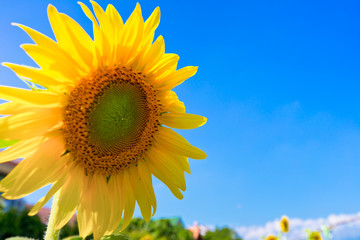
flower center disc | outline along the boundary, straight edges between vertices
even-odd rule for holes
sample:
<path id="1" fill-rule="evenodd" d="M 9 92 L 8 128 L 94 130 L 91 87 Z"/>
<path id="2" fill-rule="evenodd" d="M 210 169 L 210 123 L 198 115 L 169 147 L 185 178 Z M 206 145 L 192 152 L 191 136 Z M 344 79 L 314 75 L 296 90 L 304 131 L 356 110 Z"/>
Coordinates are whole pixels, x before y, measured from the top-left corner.
<path id="1" fill-rule="evenodd" d="M 98 172 L 108 175 L 125 169 L 138 162 L 137 161 L 152 143 L 153 139 L 153 134 L 159 126 L 160 106 L 157 99 L 156 92 L 146 81 L 145 76 L 138 72 L 130 69 L 114 67 L 99 70 L 83 79 L 80 82 L 71 92 L 68 99 L 68 104 L 65 108 L 64 119 L 64 133 L 67 151 L 73 156 L 76 163 L 83 165 L 87 173 L 93 173 Z"/>
<path id="2" fill-rule="evenodd" d="M 96 144 L 102 148 L 105 152 L 114 150 L 121 151 L 134 145 L 138 139 L 146 124 L 146 118 L 148 114 L 146 103 L 146 97 L 140 90 L 138 86 L 135 86 L 128 83 L 121 83 L 109 86 L 104 90 L 102 95 L 96 104 L 94 104 L 92 112 L 89 115 L 89 129 L 90 139 Z"/>

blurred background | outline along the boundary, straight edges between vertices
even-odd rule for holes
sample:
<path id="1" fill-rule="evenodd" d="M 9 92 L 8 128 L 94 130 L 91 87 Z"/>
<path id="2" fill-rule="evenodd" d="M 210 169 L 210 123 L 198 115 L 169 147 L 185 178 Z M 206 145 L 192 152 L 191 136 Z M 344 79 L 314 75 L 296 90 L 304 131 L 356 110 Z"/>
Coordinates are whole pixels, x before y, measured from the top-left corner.
<path id="1" fill-rule="evenodd" d="M 356 0 L 276 1 L 257 0 L 251 1 L 189 1 L 146 0 L 140 2 L 145 20 L 157 5 L 161 8 L 161 23 L 155 34 L 165 36 L 166 52 L 180 55 L 179 68 L 190 65 L 200 66 L 196 75 L 175 89 L 180 99 L 185 102 L 188 112 L 206 116 L 209 122 L 201 128 L 189 131 L 179 131 L 194 145 L 204 150 L 209 155 L 205 161 L 190 160 L 191 174 L 186 176 L 187 188 L 182 201 L 177 200 L 161 181 L 154 180 L 154 187 L 157 198 L 158 206 L 154 219 L 180 217 L 184 227 L 201 226 L 210 229 L 229 227 L 246 240 L 259 239 L 263 236 L 279 231 L 278 221 L 282 215 L 288 215 L 294 231 L 289 233 L 289 239 L 303 233 L 306 228 L 320 229 L 321 225 L 329 225 L 349 221 L 334 232 L 334 239 L 360 239 L 360 226 L 358 221 L 360 209 L 360 110 L 360 70 L 360 2 Z M 54 38 L 47 16 L 47 4 L 53 4 L 60 11 L 74 18 L 92 37 L 92 26 L 76 1 L 64 0 L 37 1 L 17 0 L 8 1 L 0 0 L 0 61 L 37 66 L 18 46 L 33 41 L 18 28 L 9 24 L 13 22 L 24 24 Z M 136 1 L 124 0 L 97 1 L 104 8 L 110 3 L 114 5 L 125 21 L 135 7 Z M 27 87 L 8 69 L 0 66 L 0 85 Z M 47 192 L 47 187 L 23 199 L 28 204 L 33 204 Z M 140 216 L 138 208 L 135 215 Z"/>

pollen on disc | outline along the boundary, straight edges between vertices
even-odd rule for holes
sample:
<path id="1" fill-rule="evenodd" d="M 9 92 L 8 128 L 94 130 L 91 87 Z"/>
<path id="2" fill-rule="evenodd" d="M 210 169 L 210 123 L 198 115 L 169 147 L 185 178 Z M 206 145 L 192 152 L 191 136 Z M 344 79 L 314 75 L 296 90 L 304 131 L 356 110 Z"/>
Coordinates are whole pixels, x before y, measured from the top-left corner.
<path id="1" fill-rule="evenodd" d="M 78 86 L 70 93 L 64 115 L 64 133 L 67 149 L 74 157 L 75 161 L 79 164 L 83 165 L 86 171 L 91 173 L 98 172 L 105 174 L 109 174 L 123 170 L 136 163 L 137 161 L 153 142 L 153 134 L 157 129 L 159 125 L 160 107 L 156 92 L 151 85 L 147 84 L 146 77 L 139 72 L 130 69 L 114 67 L 99 70 L 81 80 Z"/>

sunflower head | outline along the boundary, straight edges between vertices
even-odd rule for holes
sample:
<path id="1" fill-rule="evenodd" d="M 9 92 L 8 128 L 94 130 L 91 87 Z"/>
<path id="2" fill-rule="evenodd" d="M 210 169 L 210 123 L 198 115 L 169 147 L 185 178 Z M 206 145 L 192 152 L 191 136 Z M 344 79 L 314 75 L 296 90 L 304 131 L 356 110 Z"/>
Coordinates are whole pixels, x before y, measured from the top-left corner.
<path id="1" fill-rule="evenodd" d="M 314 231 L 310 233 L 308 237 L 308 240 L 322 240 L 321 234 L 317 231 Z"/>
<path id="2" fill-rule="evenodd" d="M 116 174 L 134 165 L 143 154 L 153 143 L 153 135 L 157 132 L 160 125 L 159 120 L 161 113 L 161 106 L 157 96 L 157 91 L 146 81 L 146 77 L 140 72 L 125 68 L 113 67 L 108 67 L 103 69 L 99 69 L 95 72 L 85 77 L 69 94 L 67 103 L 64 114 L 64 133 L 66 148 L 69 153 L 73 155 L 76 162 L 83 167 L 86 173 L 101 173 L 105 175 L 109 175 Z"/>
<path id="3" fill-rule="evenodd" d="M 113 5 L 108 5 L 105 10 L 91 0 L 92 10 L 80 2 L 81 8 L 92 23 L 94 36 L 90 37 L 76 21 L 49 5 L 48 16 L 56 41 L 22 24 L 13 24 L 23 29 L 35 42 L 21 46 L 40 68 L 7 63 L 2 64 L 12 69 L 23 81 L 43 87 L 31 90 L 0 86 L 0 98 L 11 101 L 0 105 L 0 114 L 7 116 L 0 118 L 0 139 L 14 141 L 14 145 L 0 153 L 0 163 L 19 158 L 25 159 L 0 182 L 0 190 L 5 198 L 17 199 L 47 185 L 52 185 L 51 189 L 29 212 L 33 216 L 55 193 L 59 193 L 58 212 L 55 216 L 55 229 L 62 228 L 77 211 L 80 236 L 85 237 L 93 232 L 95 239 L 112 232 L 120 225 L 123 230 L 129 223 L 137 203 L 145 220 L 149 221 L 156 211 L 156 200 L 152 183 L 152 175 L 166 184 L 170 190 L 177 198 L 182 199 L 186 186 L 184 172 L 190 173 L 188 158 L 203 159 L 207 157 L 203 151 L 193 146 L 173 129 L 192 129 L 204 125 L 207 119 L 198 115 L 186 113 L 184 104 L 172 89 L 197 73 L 197 67 L 188 66 L 177 70 L 178 55 L 165 53 L 164 39 L 161 35 L 154 40 L 155 32 L 160 20 L 160 11 L 157 7 L 148 19 L 144 21 L 139 3 L 125 23 Z"/>
<path id="4" fill-rule="evenodd" d="M 274 235 L 269 235 L 264 239 L 267 240 L 279 240 L 277 239 L 279 238 Z"/>
<path id="5" fill-rule="evenodd" d="M 287 216 L 283 216 L 281 219 L 280 224 L 281 231 L 285 233 L 289 232 L 289 218 L 288 220 Z"/>

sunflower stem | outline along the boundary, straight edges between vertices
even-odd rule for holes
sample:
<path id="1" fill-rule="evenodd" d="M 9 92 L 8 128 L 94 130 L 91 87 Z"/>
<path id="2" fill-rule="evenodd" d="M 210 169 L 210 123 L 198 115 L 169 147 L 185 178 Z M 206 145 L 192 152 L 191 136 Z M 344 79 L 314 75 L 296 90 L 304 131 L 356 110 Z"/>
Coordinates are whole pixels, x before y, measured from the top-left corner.
<path id="1" fill-rule="evenodd" d="M 53 199 L 51 210 L 49 218 L 45 235 L 44 240 L 58 240 L 59 238 L 60 233 L 60 229 L 58 230 L 55 229 L 55 217 L 56 213 L 58 210 L 58 203 L 60 192 L 59 190 L 54 196 Z"/>

